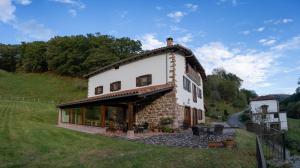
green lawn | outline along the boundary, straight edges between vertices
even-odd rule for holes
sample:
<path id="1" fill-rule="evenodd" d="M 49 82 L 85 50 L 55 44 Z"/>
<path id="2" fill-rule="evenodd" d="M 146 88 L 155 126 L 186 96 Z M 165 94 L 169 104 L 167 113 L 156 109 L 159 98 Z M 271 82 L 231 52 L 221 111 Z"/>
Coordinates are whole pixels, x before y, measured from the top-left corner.
<path id="1" fill-rule="evenodd" d="M 47 101 L 52 100 L 56 102 L 62 102 L 62 101 L 78 99 L 86 97 L 87 93 L 87 81 L 82 79 L 58 76 L 53 74 L 45 73 L 40 74 L 34 73 L 10 73 L 0 70 L 0 99 L 17 99 L 17 98 L 21 99 L 25 96 L 25 100 L 32 101 L 38 98 L 42 101 Z"/>
<path id="2" fill-rule="evenodd" d="M 288 143 L 287 145 L 292 153 L 296 153 L 300 154 L 300 119 L 296 119 L 288 118 L 288 134 L 287 132 Z"/>
<path id="3" fill-rule="evenodd" d="M 91 135 L 55 127 L 57 112 L 54 105 L 49 104 L 24 102 L 4 101 L 0 101 L 0 167 L 231 167 L 255 167 L 255 136 L 240 129 L 237 133 L 238 148 L 234 149 L 197 149 L 179 148 L 149 145 L 96 135 Z"/>

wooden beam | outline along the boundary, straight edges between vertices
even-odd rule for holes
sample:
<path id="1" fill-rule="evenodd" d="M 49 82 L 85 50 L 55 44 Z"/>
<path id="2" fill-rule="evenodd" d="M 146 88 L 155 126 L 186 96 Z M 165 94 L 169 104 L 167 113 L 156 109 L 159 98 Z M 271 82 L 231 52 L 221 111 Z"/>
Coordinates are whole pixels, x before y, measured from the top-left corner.
<path id="1" fill-rule="evenodd" d="M 104 128 L 105 126 L 105 122 L 106 118 L 105 114 L 107 107 L 105 105 L 101 105 L 100 107 L 101 119 L 101 127 Z"/>
<path id="2" fill-rule="evenodd" d="M 133 130 L 133 122 L 134 118 L 133 113 L 133 104 L 132 103 L 128 103 L 127 115 L 128 121 L 128 130 Z"/>

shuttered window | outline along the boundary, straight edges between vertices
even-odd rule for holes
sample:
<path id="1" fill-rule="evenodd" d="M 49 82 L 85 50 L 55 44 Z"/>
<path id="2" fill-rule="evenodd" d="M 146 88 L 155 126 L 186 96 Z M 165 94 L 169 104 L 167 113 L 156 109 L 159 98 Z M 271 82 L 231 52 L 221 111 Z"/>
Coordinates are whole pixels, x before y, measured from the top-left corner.
<path id="1" fill-rule="evenodd" d="M 191 92 L 191 83 L 189 79 L 187 79 L 184 75 L 183 77 L 183 87 L 186 91 Z"/>
<path id="2" fill-rule="evenodd" d="M 197 88 L 197 97 L 201 99 L 202 99 L 202 90 L 199 88 Z"/>
<path id="3" fill-rule="evenodd" d="M 202 114 L 202 110 L 196 110 L 198 111 L 198 115 L 196 116 L 198 116 L 198 120 L 202 120 L 203 118 Z"/>
<path id="4" fill-rule="evenodd" d="M 192 91 L 193 95 L 193 102 L 197 102 L 197 88 L 195 84 L 192 84 L 193 88 L 193 93 Z"/>
<path id="5" fill-rule="evenodd" d="M 99 86 L 95 88 L 95 95 L 98 95 L 103 93 L 103 86 Z"/>
<path id="6" fill-rule="evenodd" d="M 116 81 L 118 82 L 114 82 L 110 84 L 110 91 L 117 91 L 121 89 L 121 81 Z"/>
<path id="7" fill-rule="evenodd" d="M 150 74 L 146 74 L 148 75 L 143 75 L 136 78 L 136 87 L 138 87 L 150 85 L 152 84 L 152 75 Z"/>

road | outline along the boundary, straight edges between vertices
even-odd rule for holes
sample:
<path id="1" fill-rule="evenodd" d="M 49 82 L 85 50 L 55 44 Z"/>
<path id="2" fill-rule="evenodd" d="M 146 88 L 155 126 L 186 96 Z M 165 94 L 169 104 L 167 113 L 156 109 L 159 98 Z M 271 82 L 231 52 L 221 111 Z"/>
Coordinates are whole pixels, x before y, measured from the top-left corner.
<path id="1" fill-rule="evenodd" d="M 239 120 L 240 116 L 243 112 L 237 112 L 239 113 L 235 113 L 230 116 L 229 117 L 228 121 L 227 122 L 230 126 L 242 128 L 245 128 L 245 125 Z"/>

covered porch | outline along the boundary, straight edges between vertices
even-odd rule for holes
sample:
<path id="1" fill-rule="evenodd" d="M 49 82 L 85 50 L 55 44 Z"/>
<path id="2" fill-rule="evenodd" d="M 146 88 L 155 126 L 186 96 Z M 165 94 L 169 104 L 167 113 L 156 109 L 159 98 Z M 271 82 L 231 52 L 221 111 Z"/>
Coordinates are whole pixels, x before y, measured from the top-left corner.
<path id="1" fill-rule="evenodd" d="M 130 137 L 134 136 L 134 131 L 137 127 L 136 122 L 136 115 L 139 111 L 139 107 L 149 104 L 167 92 L 171 91 L 173 88 L 173 86 L 169 84 L 153 86 L 130 90 L 117 92 L 94 97 L 58 105 L 59 110 L 58 121 L 58 125 L 61 127 L 77 130 L 90 133 L 102 133 L 108 131 L 114 132 L 125 133 Z"/>

